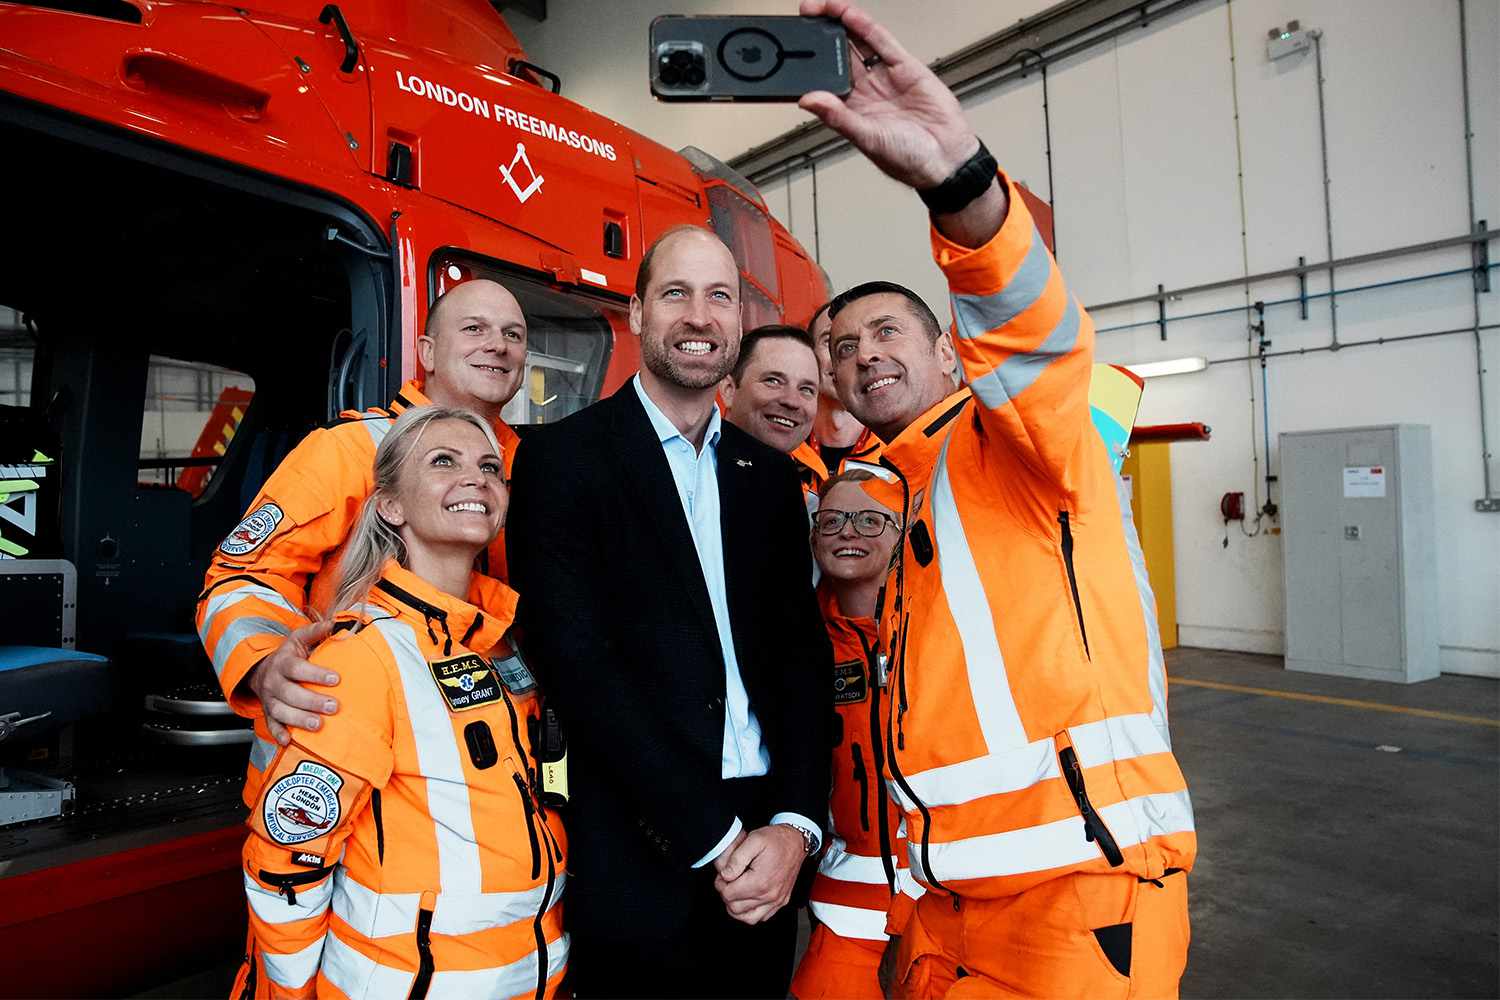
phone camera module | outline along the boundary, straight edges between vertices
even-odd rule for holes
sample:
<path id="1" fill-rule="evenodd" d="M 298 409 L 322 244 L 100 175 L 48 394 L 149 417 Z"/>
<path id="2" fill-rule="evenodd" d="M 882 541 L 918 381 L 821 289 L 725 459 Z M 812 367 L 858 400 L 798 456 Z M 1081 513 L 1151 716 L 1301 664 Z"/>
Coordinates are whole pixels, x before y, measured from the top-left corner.
<path id="1" fill-rule="evenodd" d="M 669 87 L 699 88 L 705 84 L 707 78 L 705 57 L 700 46 L 694 43 L 685 46 L 664 45 L 658 48 L 657 75 L 662 84 Z"/>

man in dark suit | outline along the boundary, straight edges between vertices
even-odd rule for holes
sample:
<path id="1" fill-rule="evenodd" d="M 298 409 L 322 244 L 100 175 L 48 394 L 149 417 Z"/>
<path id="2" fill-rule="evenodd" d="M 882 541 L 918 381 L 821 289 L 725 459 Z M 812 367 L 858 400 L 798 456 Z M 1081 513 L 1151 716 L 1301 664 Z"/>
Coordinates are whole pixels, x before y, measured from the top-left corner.
<path id="1" fill-rule="evenodd" d="M 683 226 L 664 235 L 644 256 L 631 305 L 631 329 L 641 338 L 642 370 L 616 394 L 534 435 L 518 453 L 507 531 L 512 585 L 519 591 L 523 649 L 568 732 L 570 875 L 564 906 L 572 936 L 572 983 L 579 996 L 786 996 L 795 945 L 795 910 L 786 905 L 804 861 L 820 844 L 829 788 L 829 649 L 812 591 L 807 522 L 797 473 L 789 459 L 720 419 L 714 389 L 734 364 L 741 336 L 738 267 L 726 246 L 708 230 Z"/>

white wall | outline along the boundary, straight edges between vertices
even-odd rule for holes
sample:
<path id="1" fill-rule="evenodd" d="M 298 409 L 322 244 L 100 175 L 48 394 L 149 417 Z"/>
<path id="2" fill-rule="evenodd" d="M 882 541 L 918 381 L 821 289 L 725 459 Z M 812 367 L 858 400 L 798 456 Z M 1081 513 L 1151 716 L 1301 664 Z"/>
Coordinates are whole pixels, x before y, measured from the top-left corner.
<path id="1" fill-rule="evenodd" d="M 1456 0 L 1213 0 L 1051 68 L 1049 82 L 1059 259 L 1081 301 L 1091 303 L 1278 268 L 1325 257 L 1325 226 L 1313 54 L 1268 62 L 1265 31 L 1292 18 L 1322 31 L 1335 256 L 1347 256 L 1456 235 L 1468 228 Z M 1466 334 L 1270 359 L 1268 370 L 1272 472 L 1281 432 L 1405 421 L 1430 424 L 1433 443 L 1443 669 L 1500 676 L 1500 516 L 1472 510 L 1483 489 L 1474 336 Z M 1173 446 L 1173 485 L 1179 619 L 1183 644 L 1272 652 L 1282 650 L 1283 602 L 1279 533 L 1247 538 L 1232 524 L 1226 550 L 1217 499 L 1225 491 L 1261 492 L 1251 461 L 1261 439 L 1259 366 L 1238 361 L 1149 384 L 1141 422 L 1202 421 L 1213 426 L 1213 441 Z M 645 27 L 658 8 L 629 0 L 604 5 L 554 0 L 547 23 L 515 25 L 537 60 L 564 75 L 565 92 L 673 146 L 691 142 L 727 158 L 802 120 L 795 108 L 688 108 L 653 104 L 645 86 Z M 769 206 L 820 259 L 838 288 L 877 276 L 903 280 L 940 305 L 945 299 L 941 278 L 926 255 L 921 206 L 853 155 L 818 164 L 816 240 L 810 170 L 765 191 Z M 1470 279 L 1460 276 L 1339 297 L 1339 339 L 1345 343 L 1472 325 Z M 1477 216 L 1500 226 L 1500 1 L 1469 0 L 1467 7 Z M 1248 353 L 1243 313 L 1172 323 L 1163 344 L 1154 325 L 1110 332 L 1108 328 L 1155 318 L 1155 305 L 1096 312 L 1101 360 L 1126 362 L 1197 354 L 1220 360 Z M 1004 166 L 1045 198 L 1048 193 L 1039 78 L 1034 76 L 971 100 L 969 115 Z M 1046 3 L 886 2 L 870 4 L 922 59 L 934 59 L 1043 7 Z M 1328 299 L 1317 299 L 1304 322 L 1293 305 L 1267 310 L 1273 352 L 1327 345 L 1330 335 Z M 1467 266 L 1468 252 L 1459 248 L 1339 271 L 1342 289 Z M 1483 332 L 1491 453 L 1500 454 L 1500 331 Z M 1238 289 L 1173 302 L 1172 315 L 1243 306 L 1247 296 Z M 1238 86 L 1246 226 L 1242 251 L 1232 82 Z M 682 12 L 767 10 L 764 2 L 680 4 Z M 1252 286 L 1250 300 L 1295 296 L 1295 279 Z M 1500 323 L 1499 291 L 1481 296 L 1482 323 Z M 1325 291 L 1326 277 L 1310 276 L 1309 291 Z M 1491 479 L 1500 490 L 1500 461 L 1491 459 Z"/>

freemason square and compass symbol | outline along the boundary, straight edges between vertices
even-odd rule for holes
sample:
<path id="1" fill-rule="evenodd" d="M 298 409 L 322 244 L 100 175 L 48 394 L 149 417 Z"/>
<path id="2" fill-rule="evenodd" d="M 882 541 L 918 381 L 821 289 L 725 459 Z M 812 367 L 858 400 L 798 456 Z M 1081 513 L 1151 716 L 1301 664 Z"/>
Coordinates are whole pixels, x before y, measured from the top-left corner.
<path id="1" fill-rule="evenodd" d="M 524 203 L 542 187 L 544 177 L 536 173 L 529 160 L 523 143 L 517 143 L 515 154 L 509 166 L 501 165 L 499 169 L 505 182 L 513 192 L 520 203 Z M 516 179 L 520 172 L 516 168 L 523 165 L 525 174 L 531 177 L 530 183 L 523 189 Z"/>

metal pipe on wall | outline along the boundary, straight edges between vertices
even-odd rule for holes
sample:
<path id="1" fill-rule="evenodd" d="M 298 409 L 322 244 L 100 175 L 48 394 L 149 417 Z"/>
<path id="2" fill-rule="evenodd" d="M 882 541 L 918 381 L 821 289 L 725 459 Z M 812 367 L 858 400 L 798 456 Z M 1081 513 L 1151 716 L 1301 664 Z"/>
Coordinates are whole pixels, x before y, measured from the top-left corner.
<path id="1" fill-rule="evenodd" d="M 1491 454 L 1488 437 L 1485 368 L 1481 330 L 1481 310 L 1480 297 L 1482 284 L 1477 266 L 1472 284 L 1473 332 L 1476 356 L 1483 493 L 1475 502 L 1476 510 L 1482 512 L 1500 512 L 1500 502 L 1494 495 L 1490 469 Z M 1472 141 L 1473 137 L 1470 101 L 1467 47 L 1466 8 L 1465 0 L 1458 0 L 1466 179 L 1467 183 L 1467 219 L 1472 230 L 1480 229 L 1480 224 L 1475 218 L 1475 206 Z M 1488 285 L 1488 271 L 1483 285 Z"/>
<path id="2" fill-rule="evenodd" d="M 1227 0 L 1225 5 L 1227 26 L 1236 158 L 1236 179 L 1241 236 L 1244 307 L 1248 351 L 1254 346 L 1254 326 L 1251 320 L 1251 295 L 1248 247 L 1248 217 L 1245 194 L 1243 149 L 1237 80 L 1237 51 L 1235 41 L 1233 17 L 1233 0 Z M 1247 363 L 1251 432 L 1249 436 L 1252 450 L 1252 483 L 1256 511 L 1261 509 L 1260 491 L 1259 451 L 1253 434 L 1256 408 L 1256 393 L 1254 363 Z M 1268 467 L 1270 457 L 1267 451 Z"/>
<path id="3" fill-rule="evenodd" d="M 1321 40 L 1324 33 L 1320 30 L 1313 30 L 1308 33 L 1314 44 L 1322 170 L 1327 257 L 1330 263 L 1327 269 L 1330 293 L 1335 289 L 1335 269 L 1332 263 L 1335 259 L 1331 210 L 1331 181 L 1328 162 L 1328 149 L 1325 102 L 1325 83 L 1321 52 Z M 1337 296 L 1329 295 L 1330 309 L 1331 339 L 1330 350 L 1339 350 L 1337 303 Z"/>

